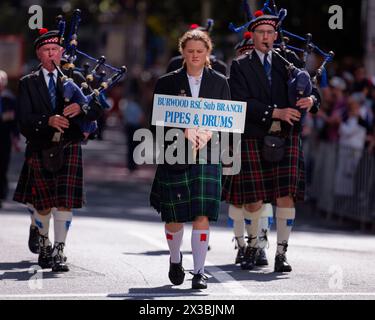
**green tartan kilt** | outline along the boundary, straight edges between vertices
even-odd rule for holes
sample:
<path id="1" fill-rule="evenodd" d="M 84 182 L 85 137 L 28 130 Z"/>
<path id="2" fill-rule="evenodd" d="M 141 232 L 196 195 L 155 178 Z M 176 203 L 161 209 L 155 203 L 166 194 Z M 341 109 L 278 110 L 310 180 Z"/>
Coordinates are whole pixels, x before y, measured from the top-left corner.
<path id="1" fill-rule="evenodd" d="M 150 205 L 154 208 L 161 214 L 162 221 L 169 223 L 181 223 L 194 221 L 197 216 L 207 216 L 210 221 L 217 221 L 219 213 L 221 198 L 221 191 L 222 185 L 221 181 L 222 175 L 222 169 L 221 165 L 204 164 L 196 164 L 182 170 L 176 171 L 171 170 L 161 165 L 158 166 L 153 183 L 150 196 Z"/>

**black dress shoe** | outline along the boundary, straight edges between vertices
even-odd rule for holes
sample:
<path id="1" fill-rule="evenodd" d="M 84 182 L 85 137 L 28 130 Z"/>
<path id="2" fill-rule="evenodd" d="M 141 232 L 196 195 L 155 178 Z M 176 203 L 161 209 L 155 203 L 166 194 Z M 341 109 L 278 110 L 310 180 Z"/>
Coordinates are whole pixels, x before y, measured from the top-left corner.
<path id="1" fill-rule="evenodd" d="M 55 272 L 66 272 L 70 271 L 69 267 L 68 266 L 64 261 L 65 260 L 59 259 L 56 255 L 54 258 L 53 256 L 53 260 L 52 271 Z"/>
<path id="2" fill-rule="evenodd" d="M 256 259 L 256 263 L 255 261 L 256 266 L 267 266 L 268 264 L 268 262 L 265 251 L 264 249 L 259 248 L 257 252 Z"/>
<path id="3" fill-rule="evenodd" d="M 38 227 L 31 225 L 30 226 L 29 235 L 28 244 L 30 251 L 35 254 L 38 254 L 40 250 L 39 247 L 40 236 L 39 232 Z"/>
<path id="4" fill-rule="evenodd" d="M 255 267 L 255 263 L 257 251 L 258 249 L 255 247 L 253 247 L 247 246 L 245 253 L 245 255 L 243 260 L 241 263 L 241 269 L 246 270 L 251 270 Z"/>
<path id="5" fill-rule="evenodd" d="M 181 255 L 180 262 L 178 263 L 171 263 L 170 261 L 170 266 L 168 275 L 171 282 L 175 285 L 180 285 L 184 282 L 185 274 L 184 269 L 182 265 L 182 252 Z"/>
<path id="6" fill-rule="evenodd" d="M 244 247 L 238 247 L 238 250 L 237 255 L 235 260 L 235 264 L 241 264 L 244 259 L 245 254 L 246 246 L 242 246 Z"/>
<path id="7" fill-rule="evenodd" d="M 275 263 L 274 272 L 291 272 L 292 270 L 292 268 L 287 261 L 286 256 L 285 254 L 277 254 L 275 258 Z"/>
<path id="8" fill-rule="evenodd" d="M 203 274 L 199 273 L 197 274 L 193 274 L 192 285 L 192 289 L 207 289 L 207 281 L 208 277 Z"/>
<path id="9" fill-rule="evenodd" d="M 56 244 L 55 245 L 53 251 L 54 256 L 52 258 L 53 262 L 52 269 L 53 272 L 68 272 L 69 270 L 69 268 L 67 264 L 66 265 L 66 260 L 67 260 L 63 252 L 63 251 L 65 244 L 63 243 L 58 243 Z"/>
<path id="10" fill-rule="evenodd" d="M 38 261 L 38 265 L 43 269 L 48 269 L 52 267 L 52 246 L 50 245 L 42 245 L 45 243 L 43 240 L 40 241 L 44 243 L 41 243 L 39 252 Z"/>

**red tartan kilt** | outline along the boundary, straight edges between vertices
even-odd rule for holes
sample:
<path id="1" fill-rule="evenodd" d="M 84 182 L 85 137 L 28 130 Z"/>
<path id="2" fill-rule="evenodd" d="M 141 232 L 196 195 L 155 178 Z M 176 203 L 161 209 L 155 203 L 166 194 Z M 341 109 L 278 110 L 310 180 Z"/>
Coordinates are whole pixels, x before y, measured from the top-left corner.
<path id="1" fill-rule="evenodd" d="M 14 195 L 14 200 L 21 203 L 31 203 L 38 210 L 43 210 L 55 207 L 74 208 L 80 208 L 84 205 L 83 185 L 82 150 L 80 144 L 72 144 L 65 148 L 64 153 L 64 165 L 60 171 L 54 174 L 47 171 L 43 168 L 40 153 L 34 152 L 31 157 L 25 160 Z"/>
<path id="2" fill-rule="evenodd" d="M 261 158 L 262 139 L 247 139 L 242 141 L 241 158 L 241 172 L 237 175 L 224 177 L 223 185 L 222 200 L 235 205 L 240 205 L 254 203 L 260 201 L 276 203 L 276 199 L 287 196 L 292 196 L 295 201 L 304 201 L 305 197 L 305 186 L 304 161 L 302 147 L 302 142 L 298 134 L 294 134 L 287 139 L 284 159 L 278 163 L 271 163 L 266 161 Z"/>

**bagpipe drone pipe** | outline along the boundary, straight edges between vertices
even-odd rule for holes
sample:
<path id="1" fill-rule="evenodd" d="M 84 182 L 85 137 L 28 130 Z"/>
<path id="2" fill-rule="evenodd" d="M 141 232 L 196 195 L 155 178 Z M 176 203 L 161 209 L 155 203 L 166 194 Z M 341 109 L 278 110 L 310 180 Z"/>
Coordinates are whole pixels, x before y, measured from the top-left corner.
<path id="1" fill-rule="evenodd" d="M 54 64 L 57 70 L 63 84 L 63 95 L 65 100 L 65 104 L 78 103 L 85 114 L 90 111 L 90 103 L 95 99 L 102 109 L 108 109 L 110 106 L 106 103 L 105 92 L 114 86 L 123 78 L 127 71 L 125 66 L 118 68 L 106 63 L 105 57 L 95 58 L 84 52 L 78 49 L 78 31 L 81 20 L 81 11 L 77 8 L 73 14 L 70 31 L 69 35 L 64 40 L 64 50 L 61 67 Z M 84 120 L 76 118 L 83 133 L 87 135 L 91 134 L 97 130 L 97 125 L 96 121 Z M 64 38 L 66 23 L 61 15 L 57 17 L 58 28 L 60 37 Z M 80 72 L 84 80 L 79 86 L 72 80 L 74 72 Z M 79 57 L 80 58 L 87 61 L 80 67 L 75 66 Z M 93 67 L 89 64 L 93 62 Z"/>

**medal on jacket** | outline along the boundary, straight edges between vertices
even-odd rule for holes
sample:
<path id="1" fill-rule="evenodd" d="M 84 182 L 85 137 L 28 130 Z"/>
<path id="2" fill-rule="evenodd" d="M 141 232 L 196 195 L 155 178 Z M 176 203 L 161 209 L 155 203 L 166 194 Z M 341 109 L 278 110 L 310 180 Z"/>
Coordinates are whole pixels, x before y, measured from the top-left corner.
<path id="1" fill-rule="evenodd" d="M 179 96 L 186 96 L 186 92 L 183 88 L 182 90 L 181 88 Z"/>

